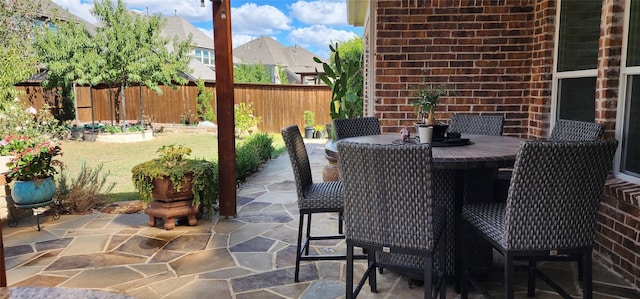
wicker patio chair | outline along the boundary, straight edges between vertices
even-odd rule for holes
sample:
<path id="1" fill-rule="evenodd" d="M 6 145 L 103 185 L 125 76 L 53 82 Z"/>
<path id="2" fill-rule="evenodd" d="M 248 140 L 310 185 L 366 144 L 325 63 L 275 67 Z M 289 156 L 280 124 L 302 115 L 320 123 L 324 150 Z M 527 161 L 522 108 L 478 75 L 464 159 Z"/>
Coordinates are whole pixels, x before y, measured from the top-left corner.
<path id="1" fill-rule="evenodd" d="M 412 273 L 425 281 L 424 298 L 432 298 L 432 278 L 440 278 L 436 285 L 434 292 L 445 298 L 442 275 L 434 275 L 433 270 L 434 252 L 437 246 L 440 250 L 439 258 L 444 261 L 443 238 L 445 219 L 444 208 L 435 202 L 430 145 L 379 145 L 345 142 L 337 144 L 340 155 L 339 166 L 343 181 L 345 229 L 347 253 L 346 298 L 353 298 L 357 296 L 367 279 L 373 293 L 377 292 L 376 267 L 382 267 L 396 270 L 403 273 Z M 354 270 L 354 247 L 361 247 L 368 255 L 368 267 L 354 290 L 353 288 Z M 379 257 L 381 253 L 395 256 L 403 264 L 381 264 Z"/>
<path id="2" fill-rule="evenodd" d="M 600 139 L 605 129 L 604 125 L 596 123 L 571 120 L 559 119 L 552 130 L 548 140 L 551 141 L 588 141 Z M 504 201 L 507 196 L 507 192 L 512 174 L 510 169 L 503 169 L 498 172 L 495 193 L 499 195 L 495 197 L 497 201 Z"/>
<path id="3" fill-rule="evenodd" d="M 454 114 L 451 119 L 448 132 L 456 132 L 464 134 L 489 135 L 502 135 L 503 130 L 504 116 L 494 116 L 470 114 Z"/>
<path id="4" fill-rule="evenodd" d="M 312 177 L 308 154 L 299 129 L 297 125 L 292 125 L 280 130 L 287 149 L 291 162 L 295 179 L 298 198 L 299 220 L 295 267 L 295 282 L 299 281 L 300 262 L 304 260 L 346 260 L 346 255 L 310 255 L 309 250 L 310 242 L 316 240 L 339 239 L 344 239 L 342 217 L 343 208 L 342 183 L 338 181 L 314 183 Z M 333 212 L 339 213 L 338 222 L 338 235 L 315 236 L 311 236 L 312 214 L 317 213 L 330 213 Z M 307 218 L 306 227 L 304 225 L 304 218 Z M 303 230 L 305 233 L 303 239 Z"/>
<path id="5" fill-rule="evenodd" d="M 605 129 L 604 125 L 598 123 L 569 120 L 560 119 L 556 123 L 549 137 L 549 141 L 583 141 L 596 140 L 600 139 Z"/>
<path id="6" fill-rule="evenodd" d="M 535 297 L 535 288 L 536 276 L 543 280 L 563 297 L 570 298 L 569 294 L 536 267 L 537 261 L 546 258 L 560 260 L 555 257 L 569 256 L 569 261 L 577 258 L 582 267 L 583 298 L 592 298 L 592 270 L 591 261 L 598 207 L 607 174 L 611 167 L 613 158 L 618 142 L 614 139 L 603 141 L 563 142 L 524 142 L 518 153 L 506 203 L 496 203 L 469 205 L 463 206 L 462 217 L 465 222 L 466 234 L 470 228 L 487 240 L 505 257 L 504 274 L 505 279 L 504 286 L 505 298 L 514 298 L 514 259 L 525 259 L 529 260 L 528 271 L 528 297 Z M 467 280 L 477 286 L 469 271 L 464 271 L 462 282 L 462 298 L 467 298 Z M 463 268 L 468 265 L 463 260 Z"/>
<path id="7" fill-rule="evenodd" d="M 381 130 L 380 125 L 378 118 L 374 117 L 364 117 L 358 118 L 333 119 L 333 125 L 335 132 L 335 140 L 340 139 L 352 137 L 372 135 L 376 135 L 381 134 Z"/>

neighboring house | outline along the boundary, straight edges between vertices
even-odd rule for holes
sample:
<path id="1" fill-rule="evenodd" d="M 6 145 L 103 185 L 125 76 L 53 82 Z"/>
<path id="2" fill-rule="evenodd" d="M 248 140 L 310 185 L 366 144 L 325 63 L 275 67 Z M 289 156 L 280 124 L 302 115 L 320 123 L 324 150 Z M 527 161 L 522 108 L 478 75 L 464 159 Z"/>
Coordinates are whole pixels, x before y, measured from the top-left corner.
<path id="1" fill-rule="evenodd" d="M 53 19 L 67 22 L 71 20 L 77 23 L 82 25 L 92 34 L 96 34 L 96 26 L 73 14 L 61 7 L 55 3 L 49 0 L 38 0 L 41 6 L 41 14 L 39 18 L 34 21 L 35 25 L 40 25 L 43 23 L 45 23 L 52 28 L 54 28 L 52 23 L 48 21 Z"/>
<path id="2" fill-rule="evenodd" d="M 575 1 L 558 0 L 459 1 L 375 0 L 371 1 L 347 0 L 348 23 L 364 27 L 365 59 L 365 114 L 380 117 L 383 132 L 399 132 L 401 128 L 411 126 L 416 118 L 410 103 L 417 98 L 411 87 L 423 82 L 448 83 L 454 93 L 442 98 L 435 117 L 447 122 L 454 113 L 475 113 L 505 116 L 505 134 L 534 139 L 546 139 L 558 118 L 596 122 L 606 125 L 605 137 L 621 141 L 613 169 L 614 179 L 608 181 L 601 206 L 594 248 L 594 257 L 640 287 L 640 124 L 640 0 Z"/>
<path id="3" fill-rule="evenodd" d="M 172 38 L 176 36 L 179 41 L 185 41 L 191 33 L 192 39 L 193 52 L 192 54 L 194 58 L 189 62 L 189 68 L 193 71 L 189 74 L 192 80 L 202 79 L 206 81 L 215 81 L 215 75 L 214 40 L 208 36 L 206 34 L 195 27 L 183 18 L 179 16 L 164 17 L 167 22 L 162 33 L 165 36 Z"/>
<path id="4" fill-rule="evenodd" d="M 286 47 L 272 38 L 266 36 L 262 36 L 233 49 L 233 55 L 243 64 L 260 64 L 270 68 L 271 73 L 275 75 L 272 81 L 274 83 L 280 83 L 280 78 L 277 78 L 279 68 L 284 67 L 286 71 L 288 83 L 316 84 L 315 76 L 308 75 L 314 73 L 316 69 L 322 70 L 322 65 L 313 61 L 314 54 L 300 47 L 296 46 Z M 306 82 L 301 82 L 303 76 Z"/>

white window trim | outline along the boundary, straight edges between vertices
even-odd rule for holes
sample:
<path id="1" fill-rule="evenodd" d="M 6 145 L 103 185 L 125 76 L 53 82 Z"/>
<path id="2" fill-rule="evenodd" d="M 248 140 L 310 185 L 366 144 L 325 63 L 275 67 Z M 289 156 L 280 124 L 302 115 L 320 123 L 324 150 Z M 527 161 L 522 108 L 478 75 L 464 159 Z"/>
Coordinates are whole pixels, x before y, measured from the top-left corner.
<path id="1" fill-rule="evenodd" d="M 597 77 L 598 71 L 597 69 L 570 71 L 559 72 L 557 68 L 558 63 L 560 31 L 561 13 L 561 4 L 562 0 L 556 2 L 556 19 L 558 21 L 555 27 L 554 42 L 554 49 L 553 53 L 554 61 L 552 69 L 551 109 L 549 118 L 550 122 L 550 126 L 547 133 L 550 134 L 552 129 L 555 125 L 559 110 L 558 88 L 560 79 L 582 78 L 589 77 Z"/>
<path id="2" fill-rule="evenodd" d="M 636 184 L 640 184 L 640 178 L 621 173 L 621 163 L 623 143 L 625 142 L 624 137 L 624 132 L 627 101 L 628 96 L 627 89 L 627 82 L 629 75 L 640 75 L 640 66 L 632 67 L 626 67 L 626 62 L 628 41 L 630 17 L 631 0 L 625 0 L 625 4 L 623 32 L 623 38 L 621 58 L 621 71 L 620 71 L 618 100 L 616 118 L 616 130 L 615 135 L 617 140 L 621 141 L 616 154 L 614 172 L 615 176 L 626 181 Z"/>

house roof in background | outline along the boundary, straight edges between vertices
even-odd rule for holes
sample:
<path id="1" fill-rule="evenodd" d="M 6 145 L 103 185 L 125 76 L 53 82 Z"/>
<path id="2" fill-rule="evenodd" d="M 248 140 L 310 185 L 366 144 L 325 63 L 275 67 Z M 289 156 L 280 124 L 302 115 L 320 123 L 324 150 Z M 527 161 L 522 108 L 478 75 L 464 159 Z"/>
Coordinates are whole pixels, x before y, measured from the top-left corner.
<path id="1" fill-rule="evenodd" d="M 304 73 L 315 72 L 316 68 L 322 71 L 322 65 L 313 61 L 314 54 L 299 46 L 294 46 L 286 47 L 272 38 L 267 36 L 262 36 L 233 49 L 233 54 L 235 58 L 239 59 L 241 63 L 249 64 L 280 65 L 287 68 L 290 73 Z M 298 81 L 300 80 L 298 75 Z"/>
<path id="2" fill-rule="evenodd" d="M 72 20 L 79 24 L 83 25 L 92 35 L 96 33 L 96 26 L 73 14 L 68 11 L 62 7 L 58 5 L 52 1 L 48 0 L 38 0 L 40 5 L 41 5 L 41 9 L 40 14 L 43 19 L 51 19 L 55 20 L 68 21 Z"/>
<path id="3" fill-rule="evenodd" d="M 208 49 L 214 49 L 214 43 L 213 39 L 208 36 L 183 18 L 179 16 L 171 16 L 169 17 L 164 17 L 167 22 L 163 30 L 163 34 L 168 37 L 178 36 L 177 37 L 179 41 L 183 41 L 187 39 L 190 33 L 192 36 L 192 45 L 196 47 Z"/>

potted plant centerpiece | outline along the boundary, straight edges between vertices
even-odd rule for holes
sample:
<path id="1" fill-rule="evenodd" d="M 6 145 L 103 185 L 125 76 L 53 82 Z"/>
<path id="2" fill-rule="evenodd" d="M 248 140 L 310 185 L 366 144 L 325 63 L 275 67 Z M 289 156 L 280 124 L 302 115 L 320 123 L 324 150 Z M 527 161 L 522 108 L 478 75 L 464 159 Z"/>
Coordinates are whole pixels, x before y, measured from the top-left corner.
<path id="1" fill-rule="evenodd" d="M 48 141 L 38 141 L 26 136 L 7 136 L 2 143 L 2 151 L 8 151 L 13 157 L 6 165 L 9 169 L 7 176 L 11 181 L 11 193 L 13 201 L 18 205 L 35 205 L 51 201 L 55 193 L 55 184 L 52 177 L 59 172 L 57 168 L 62 168 L 62 162 L 53 158 L 61 154 L 61 147 Z"/>
<path id="2" fill-rule="evenodd" d="M 447 95 L 448 93 L 448 85 L 442 84 L 436 86 L 429 84 L 424 84 L 414 88 L 418 99 L 411 103 L 414 107 L 417 115 L 420 121 L 416 123 L 416 134 L 419 126 L 433 126 L 433 140 L 439 140 L 444 139 L 444 134 L 449 125 L 436 123 L 435 113 L 439 100 L 440 96 Z"/>
<path id="3" fill-rule="evenodd" d="M 189 216 L 189 225 L 194 225 L 198 222 L 195 217 L 200 208 L 204 207 L 211 215 L 212 207 L 217 198 L 216 164 L 202 159 L 186 159 L 191 153 L 191 149 L 185 146 L 172 144 L 163 146 L 158 149 L 159 157 L 136 165 L 132 169 L 132 178 L 135 189 L 139 192 L 141 199 L 150 205 L 145 211 L 150 217 L 149 225 L 155 226 L 156 218 L 165 218 L 165 229 L 171 229 L 175 226 L 174 217 Z"/>

